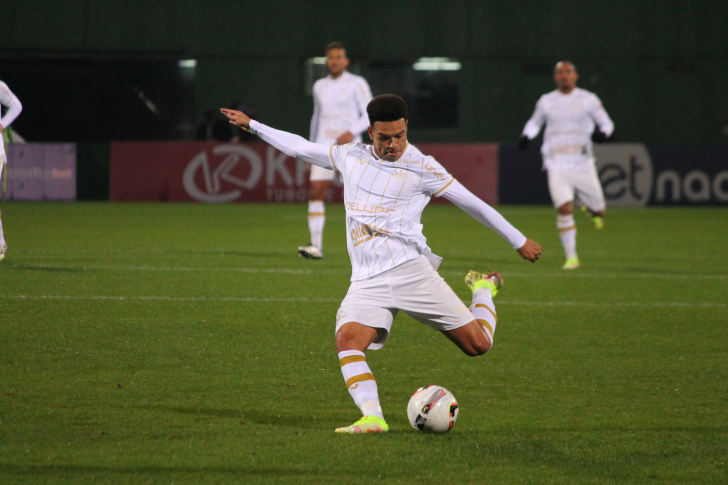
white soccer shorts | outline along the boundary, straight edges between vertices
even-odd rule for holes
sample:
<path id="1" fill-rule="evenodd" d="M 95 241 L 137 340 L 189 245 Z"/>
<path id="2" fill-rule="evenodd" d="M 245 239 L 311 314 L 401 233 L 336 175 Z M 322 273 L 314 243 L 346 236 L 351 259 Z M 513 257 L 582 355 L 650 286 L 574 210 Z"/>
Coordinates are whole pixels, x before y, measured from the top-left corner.
<path id="1" fill-rule="evenodd" d="M 332 181 L 335 177 L 337 173 L 333 170 L 329 170 L 324 168 L 317 165 L 311 164 L 310 175 L 310 181 Z"/>
<path id="2" fill-rule="evenodd" d="M 382 348 L 388 337 L 393 320 L 400 310 L 419 322 L 441 331 L 449 331 L 465 325 L 475 320 L 467 305 L 462 302 L 433 267 L 425 255 L 366 280 L 353 282 L 337 314 L 336 332 L 347 322 L 356 322 L 379 330 L 379 334 L 369 348 L 376 349 Z"/>
<path id="3" fill-rule="evenodd" d="M 598 212 L 605 209 L 605 201 L 600 181 L 595 167 L 591 167 L 589 170 L 574 172 L 563 171 L 551 169 L 548 170 L 548 185 L 550 194 L 554 207 L 558 208 L 566 203 L 574 201 L 575 196 L 589 209 L 594 212 Z"/>

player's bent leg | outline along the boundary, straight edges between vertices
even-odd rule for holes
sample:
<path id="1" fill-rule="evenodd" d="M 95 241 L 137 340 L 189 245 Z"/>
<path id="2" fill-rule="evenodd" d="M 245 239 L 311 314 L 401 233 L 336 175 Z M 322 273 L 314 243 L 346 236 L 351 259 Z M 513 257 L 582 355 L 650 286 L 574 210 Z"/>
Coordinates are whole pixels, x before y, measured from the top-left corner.
<path id="1" fill-rule="evenodd" d="M 466 355 L 473 357 L 479 356 L 485 354 L 491 347 L 491 343 L 488 339 L 481 325 L 475 320 L 467 324 L 452 330 L 442 332 L 445 336 L 458 346 Z"/>
<path id="2" fill-rule="evenodd" d="M 366 361 L 365 350 L 379 337 L 379 329 L 371 327 L 355 322 L 347 322 L 340 327 L 336 334 L 336 343 L 342 374 L 350 394 L 361 411 L 363 416 L 360 420 L 349 426 L 338 428 L 334 432 L 351 434 L 377 432 L 387 432 L 389 427 L 384 419 L 378 397 L 378 391 L 375 379 Z"/>
<path id="3" fill-rule="evenodd" d="M 446 332 L 444 334 L 470 356 L 482 355 L 492 348 L 494 333 L 496 328 L 497 316 L 493 298 L 499 291 L 503 284 L 503 278 L 499 273 L 491 272 L 486 274 L 471 270 L 465 277 L 465 283 L 473 293 L 473 297 L 470 310 L 475 320 L 462 327 Z"/>

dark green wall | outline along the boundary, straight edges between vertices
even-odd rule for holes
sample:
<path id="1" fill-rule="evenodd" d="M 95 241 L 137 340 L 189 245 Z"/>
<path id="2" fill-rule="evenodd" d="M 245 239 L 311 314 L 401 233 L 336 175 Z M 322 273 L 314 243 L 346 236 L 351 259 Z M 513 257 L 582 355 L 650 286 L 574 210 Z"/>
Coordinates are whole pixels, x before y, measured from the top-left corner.
<path id="1" fill-rule="evenodd" d="M 237 98 L 257 108 L 260 119 L 281 128 L 307 134 L 312 101 L 303 94 L 303 60 L 322 53 L 323 45 L 336 38 L 347 43 L 352 58 L 403 59 L 424 56 L 450 56 L 462 59 L 460 130 L 449 134 L 413 133 L 413 138 L 425 140 L 502 141 L 515 140 L 540 94 L 552 89 L 551 68 L 560 57 L 574 60 L 581 74 L 580 86 L 598 93 L 616 123 L 619 140 L 663 143 L 725 143 L 728 139 L 723 128 L 728 125 L 728 0 L 687 1 L 628 0 L 614 1 L 431 1 L 427 0 L 353 1 L 124 0 L 0 0 L 0 56 L 111 56 L 148 55 L 197 59 L 197 106 L 219 106 Z"/>

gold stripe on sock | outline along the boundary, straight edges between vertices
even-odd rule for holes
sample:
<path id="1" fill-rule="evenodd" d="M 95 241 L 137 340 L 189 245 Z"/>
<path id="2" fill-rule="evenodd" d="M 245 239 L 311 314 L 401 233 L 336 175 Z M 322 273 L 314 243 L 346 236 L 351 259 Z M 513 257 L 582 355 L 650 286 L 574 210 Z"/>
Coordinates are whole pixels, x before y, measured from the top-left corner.
<path id="1" fill-rule="evenodd" d="M 369 373 L 364 373 L 366 374 L 362 374 L 349 378 L 346 382 L 346 386 L 347 388 L 356 383 L 369 380 L 373 380 L 375 381 L 373 374 Z"/>
<path id="2" fill-rule="evenodd" d="M 483 326 L 489 330 L 491 336 L 494 332 L 492 326 L 486 320 L 478 319 L 476 321 Z"/>
<path id="3" fill-rule="evenodd" d="M 326 214 L 323 212 L 309 212 L 308 215 L 309 217 L 318 216 L 323 216 Z"/>
<path id="4" fill-rule="evenodd" d="M 571 226 L 566 228 L 558 228 L 559 232 L 567 232 L 571 230 L 576 229 L 576 226 L 574 225 Z"/>
<path id="5" fill-rule="evenodd" d="M 366 360 L 365 356 L 361 356 L 355 355 L 353 356 L 345 357 L 340 360 L 340 363 L 341 367 L 351 363 L 358 362 L 366 361 Z"/>
<path id="6" fill-rule="evenodd" d="M 497 324 L 497 316 L 487 305 L 478 303 L 475 306 L 476 308 L 481 307 L 487 309 L 494 317 Z"/>

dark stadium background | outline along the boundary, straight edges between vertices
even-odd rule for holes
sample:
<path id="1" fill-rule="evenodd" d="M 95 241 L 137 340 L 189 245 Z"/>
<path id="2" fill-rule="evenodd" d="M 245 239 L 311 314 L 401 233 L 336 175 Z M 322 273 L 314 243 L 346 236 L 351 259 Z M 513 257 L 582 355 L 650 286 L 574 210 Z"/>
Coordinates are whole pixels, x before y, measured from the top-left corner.
<path id="1" fill-rule="evenodd" d="M 307 92 L 307 59 L 322 55 L 325 44 L 336 39 L 346 43 L 353 70 L 367 75 L 375 95 L 401 88 L 395 68 L 411 64 L 421 57 L 448 57 L 460 61 L 462 68 L 445 79 L 441 73 L 431 73 L 408 92 L 400 92 L 410 103 L 412 115 L 410 139 L 420 142 L 515 142 L 539 95 L 552 89 L 552 69 L 557 59 L 571 59 L 581 72 L 579 86 L 597 93 L 616 124 L 616 141 L 679 146 L 727 145 L 728 139 L 728 1 L 709 1 L 489 1 L 304 1 L 166 0 L 158 1 L 4 0 L 0 17 L 0 76 L 24 103 L 24 111 L 12 127 L 30 141 L 63 141 L 77 143 L 77 199 L 108 199 L 109 142 L 113 140 L 160 140 L 191 139 L 205 107 L 244 105 L 254 110 L 256 118 L 275 127 L 307 135 L 313 101 Z M 544 180 L 528 160 L 537 158 L 537 143 L 529 157 L 502 169 L 505 202 L 548 203 Z M 524 198 L 507 193 L 512 184 L 524 184 Z M 530 173 L 528 180 L 512 179 L 510 172 Z M 180 67 L 180 60 L 196 60 L 195 67 Z"/>

